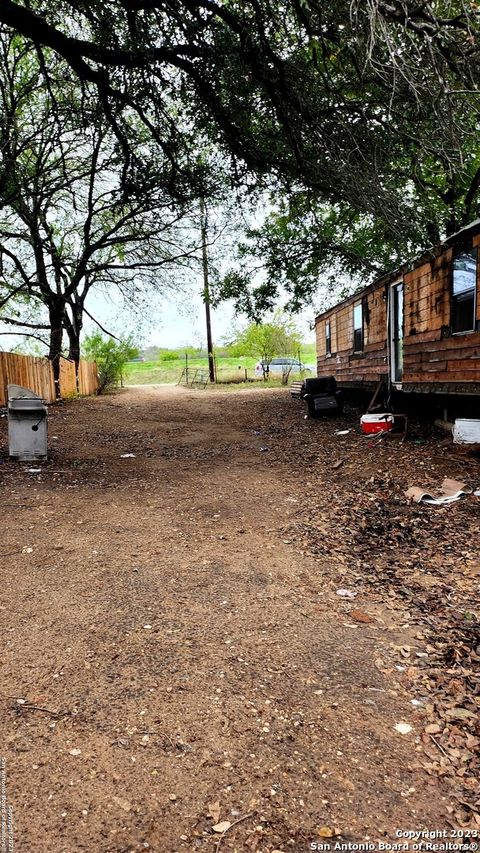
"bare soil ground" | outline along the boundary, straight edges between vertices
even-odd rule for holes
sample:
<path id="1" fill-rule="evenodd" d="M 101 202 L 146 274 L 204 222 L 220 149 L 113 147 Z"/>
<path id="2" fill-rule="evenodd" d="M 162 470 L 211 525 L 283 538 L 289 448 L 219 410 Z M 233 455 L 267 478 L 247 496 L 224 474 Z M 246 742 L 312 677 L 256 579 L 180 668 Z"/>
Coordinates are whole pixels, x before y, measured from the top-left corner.
<path id="1" fill-rule="evenodd" d="M 478 513 L 480 499 L 472 495 L 446 508 L 407 504 L 403 492 L 411 484 L 438 486 L 446 475 L 480 486 L 479 457 L 426 430 L 413 430 L 405 443 L 364 439 L 354 413 L 337 420 L 304 421 L 303 408 L 282 389 L 228 393 L 145 386 L 116 395 L 49 407 L 50 460 L 39 466 L 8 461 L 5 418 L 0 421 L 0 467 L 2 527 L 1 589 L 0 754 L 7 762 L 7 799 L 14 809 L 15 850 L 42 853 L 96 853 L 216 851 L 304 853 L 315 843 L 399 842 L 398 832 L 444 830 L 451 841 L 458 831 L 479 831 L 478 736 Z M 351 591 L 353 599 L 336 594 L 339 588 Z"/>

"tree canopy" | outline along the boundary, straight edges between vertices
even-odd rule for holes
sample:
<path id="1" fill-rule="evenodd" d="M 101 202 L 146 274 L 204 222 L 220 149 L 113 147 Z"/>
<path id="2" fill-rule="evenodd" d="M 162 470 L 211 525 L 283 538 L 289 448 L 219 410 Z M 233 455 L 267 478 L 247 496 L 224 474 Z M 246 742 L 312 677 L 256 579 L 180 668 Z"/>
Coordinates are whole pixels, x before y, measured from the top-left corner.
<path id="1" fill-rule="evenodd" d="M 252 322 L 240 331 L 235 331 L 227 344 L 229 353 L 235 356 L 252 356 L 260 358 L 265 378 L 268 373 L 270 363 L 275 356 L 297 355 L 301 346 L 301 336 L 293 320 L 277 309 L 269 322 L 258 323 Z"/>
<path id="2" fill-rule="evenodd" d="M 156 142 L 164 157 L 163 179 L 173 199 L 214 194 L 217 181 L 215 161 L 200 156 L 207 145 L 220 152 L 220 160 L 230 157 L 232 181 L 272 187 L 282 203 L 277 218 L 260 237 L 292 252 L 291 233 L 299 229 L 312 250 L 311 271 L 323 268 L 325 258 L 348 258 L 366 272 L 391 261 L 396 249 L 419 251 L 475 218 L 479 213 L 480 159 L 476 140 L 478 131 L 480 62 L 478 4 L 472 0 L 294 0 L 288 4 L 264 0 L 97 0 L 4 1 L 0 7 L 0 21 L 35 45 L 46 74 L 74 74 L 79 87 L 78 110 L 87 126 L 99 112 L 115 137 L 123 165 L 122 184 L 127 197 L 145 177 L 144 145 L 147 138 Z M 297 299 L 309 293 L 311 275 L 289 280 Z"/>
<path id="3" fill-rule="evenodd" d="M 177 269 L 197 251 L 198 238 L 187 219 L 188 206 L 177 203 L 174 209 L 167 182 L 162 179 L 164 160 L 146 141 L 143 147 L 146 168 L 137 179 L 135 192 L 126 196 L 122 182 L 123 159 L 112 130 L 101 113 L 91 115 L 91 123 L 84 124 L 78 110 L 78 92 L 75 82 L 52 77 L 47 81 L 36 51 L 15 34 L 1 33 L 0 38 L 0 313 L 1 321 L 21 333 L 39 338 L 46 335 L 56 380 L 65 330 L 69 341 L 69 355 L 77 365 L 80 357 L 80 338 L 88 296 L 92 288 L 113 288 L 134 303 L 147 288 L 174 288 Z"/>
<path id="4" fill-rule="evenodd" d="M 479 49 L 479 17 L 477 3 L 455 0 L 412 2 L 408 0 L 296 0 L 288 4 L 259 0 L 174 0 L 113 0 L 109 3 L 72 0 L 21 3 L 5 0 L 0 10 L 0 20 L 32 40 L 40 51 L 47 45 L 73 69 L 84 87 L 94 86 L 103 111 L 133 163 L 140 125 L 149 130 L 179 172 L 194 166 L 197 134 L 206 134 L 237 158 L 238 165 L 312 188 L 328 201 L 346 204 L 360 212 L 382 216 L 388 228 L 399 233 L 413 219 L 432 234 L 438 231 L 438 205 L 446 207 L 440 224 L 448 230 L 471 218 L 480 183 L 480 170 L 475 145 L 478 109 Z"/>

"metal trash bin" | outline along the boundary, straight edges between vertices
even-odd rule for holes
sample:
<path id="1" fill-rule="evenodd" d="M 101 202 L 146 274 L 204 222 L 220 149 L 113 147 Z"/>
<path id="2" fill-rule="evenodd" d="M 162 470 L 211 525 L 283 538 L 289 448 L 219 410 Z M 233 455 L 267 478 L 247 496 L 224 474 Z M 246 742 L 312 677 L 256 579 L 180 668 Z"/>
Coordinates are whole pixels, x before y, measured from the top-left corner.
<path id="1" fill-rule="evenodd" d="M 17 385 L 8 385 L 8 423 L 9 455 L 23 461 L 43 460 L 47 458 L 47 409 L 43 399 L 30 390 Z"/>

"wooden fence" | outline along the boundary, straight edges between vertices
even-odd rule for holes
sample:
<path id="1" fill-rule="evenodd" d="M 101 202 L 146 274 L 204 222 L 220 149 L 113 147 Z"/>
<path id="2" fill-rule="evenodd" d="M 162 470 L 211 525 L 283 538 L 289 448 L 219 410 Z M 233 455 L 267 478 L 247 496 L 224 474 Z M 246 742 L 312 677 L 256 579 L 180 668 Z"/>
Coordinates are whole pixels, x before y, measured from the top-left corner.
<path id="1" fill-rule="evenodd" d="M 16 384 L 31 389 L 48 403 L 55 402 L 55 392 L 52 363 L 47 359 L 36 357 L 25 356 L 7 352 L 0 352 L 0 406 L 7 406 L 7 384 Z M 79 368 L 79 394 L 88 395 L 96 393 L 98 386 L 97 368 L 94 362 L 81 361 Z M 76 394 L 75 369 L 74 363 L 65 359 L 60 360 L 60 393 L 62 398 Z"/>

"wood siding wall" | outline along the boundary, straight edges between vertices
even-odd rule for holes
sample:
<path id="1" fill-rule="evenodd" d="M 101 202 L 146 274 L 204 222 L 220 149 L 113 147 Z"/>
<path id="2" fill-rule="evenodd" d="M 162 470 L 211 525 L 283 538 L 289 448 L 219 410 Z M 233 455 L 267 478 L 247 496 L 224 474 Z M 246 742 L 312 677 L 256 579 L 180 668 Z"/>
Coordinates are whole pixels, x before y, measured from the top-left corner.
<path id="1" fill-rule="evenodd" d="M 377 383 L 380 376 L 388 374 L 387 353 L 387 312 L 384 298 L 384 288 L 379 288 L 348 302 L 329 312 L 316 323 L 317 363 L 317 375 L 321 376 L 333 374 L 339 382 L 352 383 Z M 360 300 L 363 304 L 363 353 L 355 353 L 353 347 L 353 315 L 354 307 Z M 325 328 L 327 319 L 331 322 L 331 356 L 326 356 Z"/>
<path id="2" fill-rule="evenodd" d="M 439 256 L 436 260 L 418 267 L 404 276 L 405 287 L 404 312 L 405 333 L 403 385 L 423 383 L 463 384 L 480 382 L 480 331 L 450 335 L 451 315 L 451 295 L 452 261 L 455 252 L 450 248 Z M 470 244 L 478 248 L 477 271 L 476 321 L 480 321 L 480 234 L 474 237 Z"/>
<path id="3" fill-rule="evenodd" d="M 370 385 L 389 373 L 389 354 L 387 320 L 387 296 L 391 283 L 404 280 L 404 367 L 402 387 L 406 390 L 435 390 L 468 392 L 470 387 L 476 394 L 480 387 L 480 331 L 451 335 L 451 295 L 452 261 L 455 251 L 450 247 L 433 260 L 420 264 L 404 274 L 376 284 L 321 316 L 316 323 L 317 357 L 318 376 L 334 374 L 339 382 L 351 385 Z M 353 353 L 353 306 L 360 301 L 364 303 L 364 348 L 362 353 Z M 480 233 L 469 240 L 469 245 L 478 248 L 476 313 L 477 327 L 480 320 Z M 330 320 L 332 343 L 330 357 L 326 355 L 325 324 Z"/>
<path id="4" fill-rule="evenodd" d="M 48 359 L 19 355 L 14 353 L 0 352 L 0 406 L 7 406 L 7 384 L 17 384 L 30 389 L 43 398 L 46 402 L 51 403 L 55 401 L 55 391 L 52 366 Z M 79 391 L 82 396 L 96 393 L 98 386 L 97 369 L 95 363 L 81 361 L 79 371 Z M 60 390 L 62 398 L 76 394 L 75 368 L 73 363 L 65 359 L 61 359 L 60 370 Z"/>

